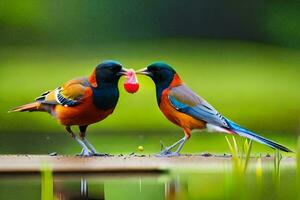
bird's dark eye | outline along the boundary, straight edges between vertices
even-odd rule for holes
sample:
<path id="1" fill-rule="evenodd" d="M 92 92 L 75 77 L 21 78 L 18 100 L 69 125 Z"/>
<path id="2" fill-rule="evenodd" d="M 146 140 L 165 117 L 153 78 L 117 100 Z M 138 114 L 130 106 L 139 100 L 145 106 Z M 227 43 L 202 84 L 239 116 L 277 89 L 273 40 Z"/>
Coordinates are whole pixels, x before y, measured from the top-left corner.
<path id="1" fill-rule="evenodd" d="M 117 72 L 119 71 L 119 67 L 115 66 L 115 67 L 110 68 L 111 71 L 116 73 Z"/>
<path id="2" fill-rule="evenodd" d="M 156 72 L 160 71 L 160 68 L 152 68 L 153 73 L 154 72 Z"/>

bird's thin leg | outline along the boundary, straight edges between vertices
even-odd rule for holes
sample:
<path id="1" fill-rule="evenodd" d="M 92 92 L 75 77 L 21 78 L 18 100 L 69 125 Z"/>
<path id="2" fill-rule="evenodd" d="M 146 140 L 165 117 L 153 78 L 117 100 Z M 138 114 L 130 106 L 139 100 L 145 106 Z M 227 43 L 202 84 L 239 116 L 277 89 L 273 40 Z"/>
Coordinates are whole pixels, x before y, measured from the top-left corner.
<path id="1" fill-rule="evenodd" d="M 91 143 L 90 144 L 86 138 L 82 138 L 83 143 L 90 149 L 93 154 L 97 154 L 97 152 L 93 145 Z"/>
<path id="2" fill-rule="evenodd" d="M 87 126 L 79 126 L 80 134 L 81 139 L 84 144 L 91 150 L 91 152 L 95 154 L 96 153 L 97 153 L 96 149 L 94 148 L 92 144 L 91 145 L 85 137 L 86 137 L 86 132 Z"/>
<path id="3" fill-rule="evenodd" d="M 104 154 L 98 153 L 96 149 L 94 147 L 86 138 L 86 132 L 87 126 L 79 126 L 80 134 L 81 139 L 84 144 L 89 148 L 94 156 L 105 156 L 109 154 Z"/>
<path id="4" fill-rule="evenodd" d="M 166 157 L 175 156 L 179 156 L 179 153 L 183 147 L 185 143 L 190 137 L 190 130 L 188 129 L 184 129 L 185 136 L 181 139 L 169 147 L 165 148 L 166 149 L 162 151 L 156 156 Z M 174 147 L 178 145 L 179 143 L 179 145 L 178 149 L 174 152 L 173 152 L 170 150 L 174 148 Z"/>
<path id="5" fill-rule="evenodd" d="M 158 154 L 156 155 L 159 157 L 163 157 L 178 156 L 179 154 L 179 152 L 182 148 L 184 144 L 187 140 L 186 136 L 185 138 L 184 136 L 183 138 L 176 142 L 172 145 L 166 148 Z M 174 152 L 171 151 L 173 148 L 177 146 L 178 145 L 179 145 L 178 149 Z"/>
<path id="6" fill-rule="evenodd" d="M 83 156 L 90 156 L 91 154 L 91 153 L 86 145 L 79 139 L 78 139 L 71 129 L 71 127 L 70 126 L 66 126 L 66 128 L 65 128 L 67 131 L 71 136 L 82 148 L 82 150 L 80 154 L 78 155 Z"/>
<path id="7" fill-rule="evenodd" d="M 161 151 L 161 154 L 166 154 L 171 152 L 171 150 L 179 144 L 180 144 L 184 141 L 185 137 L 183 138 L 182 138 L 170 146 L 165 148 L 165 149 Z"/>
<path id="8" fill-rule="evenodd" d="M 182 143 L 180 144 L 178 148 L 175 152 L 176 154 L 180 154 L 179 153 L 183 147 L 185 143 L 188 139 L 187 137 L 182 138 L 184 139 Z"/>

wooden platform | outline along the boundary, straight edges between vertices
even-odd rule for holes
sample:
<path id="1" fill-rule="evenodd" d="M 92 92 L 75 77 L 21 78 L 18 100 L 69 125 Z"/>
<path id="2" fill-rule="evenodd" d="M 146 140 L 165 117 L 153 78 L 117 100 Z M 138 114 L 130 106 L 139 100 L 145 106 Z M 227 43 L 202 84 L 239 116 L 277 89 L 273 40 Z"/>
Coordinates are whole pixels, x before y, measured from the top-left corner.
<path id="1" fill-rule="evenodd" d="M 197 170 L 206 168 L 206 170 L 220 168 L 220 166 L 231 167 L 231 157 L 215 156 L 208 156 L 210 157 L 195 155 L 164 158 L 147 155 L 140 156 L 136 155 L 118 155 L 102 157 L 89 157 L 67 156 L 32 155 L 0 155 L 0 173 L 39 173 L 43 166 L 47 166 L 57 173 L 92 173 L 96 172 L 107 173 L 118 173 L 116 172 L 125 173 L 143 173 L 147 172 L 156 173 L 165 172 L 171 169 L 193 169 Z M 283 165 L 288 166 L 295 165 L 295 158 L 283 158 L 282 163 Z M 264 157 L 262 162 L 272 163 L 273 159 L 269 157 Z"/>

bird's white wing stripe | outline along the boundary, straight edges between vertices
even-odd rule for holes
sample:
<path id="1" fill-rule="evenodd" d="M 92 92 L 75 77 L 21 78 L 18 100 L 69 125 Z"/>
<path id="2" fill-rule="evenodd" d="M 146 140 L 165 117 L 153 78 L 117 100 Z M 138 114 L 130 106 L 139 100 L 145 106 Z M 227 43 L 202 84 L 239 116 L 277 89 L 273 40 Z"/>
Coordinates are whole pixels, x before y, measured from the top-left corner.
<path id="1" fill-rule="evenodd" d="M 208 123 L 207 122 L 206 127 L 207 131 L 210 132 L 219 132 L 228 133 L 232 133 L 227 130 L 217 125 L 212 124 Z"/>
<path id="2" fill-rule="evenodd" d="M 73 106 L 78 104 L 79 102 L 75 100 L 64 98 L 66 97 L 63 97 L 61 93 L 62 89 L 61 87 L 57 88 L 55 90 L 55 98 L 58 103 L 64 106 Z"/>
<path id="3" fill-rule="evenodd" d="M 59 99 L 58 97 L 61 90 L 61 88 L 59 87 L 55 89 L 55 93 L 54 97 L 55 95 L 55 99 L 59 104 L 63 104 L 62 103 Z"/>

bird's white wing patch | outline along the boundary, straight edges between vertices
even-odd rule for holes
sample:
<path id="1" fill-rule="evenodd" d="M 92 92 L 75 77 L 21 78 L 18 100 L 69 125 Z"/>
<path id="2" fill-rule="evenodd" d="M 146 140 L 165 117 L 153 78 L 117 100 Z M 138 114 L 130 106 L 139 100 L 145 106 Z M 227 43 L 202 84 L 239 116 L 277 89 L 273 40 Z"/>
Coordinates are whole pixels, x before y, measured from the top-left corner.
<path id="1" fill-rule="evenodd" d="M 219 132 L 228 133 L 232 133 L 227 130 L 219 126 L 208 123 L 206 125 L 206 130 L 209 132 Z"/>

